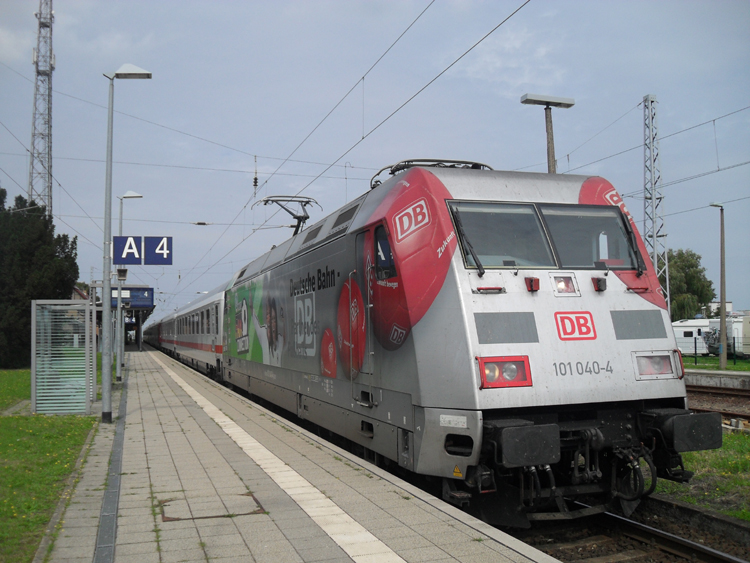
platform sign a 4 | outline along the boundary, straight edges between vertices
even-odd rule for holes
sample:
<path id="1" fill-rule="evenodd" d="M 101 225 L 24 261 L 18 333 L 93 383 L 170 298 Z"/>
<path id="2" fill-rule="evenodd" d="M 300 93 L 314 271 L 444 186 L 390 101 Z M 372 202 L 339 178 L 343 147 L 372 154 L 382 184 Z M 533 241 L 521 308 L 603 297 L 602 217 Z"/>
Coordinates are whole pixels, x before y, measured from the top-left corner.
<path id="1" fill-rule="evenodd" d="M 144 265 L 172 265 L 172 237 L 144 237 Z"/>
<path id="2" fill-rule="evenodd" d="M 173 261 L 172 254 L 172 237 L 148 236 L 144 237 L 136 236 L 114 236 L 113 241 L 113 263 L 117 265 L 172 265 Z"/>

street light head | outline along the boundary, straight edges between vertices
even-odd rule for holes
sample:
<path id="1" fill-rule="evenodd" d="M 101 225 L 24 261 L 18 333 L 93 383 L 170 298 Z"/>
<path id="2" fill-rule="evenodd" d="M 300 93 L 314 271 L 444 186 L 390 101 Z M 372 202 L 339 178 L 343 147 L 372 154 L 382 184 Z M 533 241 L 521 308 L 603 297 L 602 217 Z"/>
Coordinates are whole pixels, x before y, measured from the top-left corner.
<path id="1" fill-rule="evenodd" d="M 539 105 L 551 107 L 566 108 L 572 107 L 575 103 L 574 99 L 533 94 L 527 93 L 522 96 L 520 100 L 522 104 L 533 105 Z"/>
<path id="2" fill-rule="evenodd" d="M 134 198 L 132 199 L 138 198 L 142 198 L 143 196 L 133 191 L 130 190 L 121 196 L 116 196 L 120 199 L 125 199 Z"/>
<path id="3" fill-rule="evenodd" d="M 120 67 L 114 75 L 114 78 L 121 79 L 152 79 L 152 73 L 129 63 L 126 63 Z"/>
<path id="4" fill-rule="evenodd" d="M 710 203 L 710 206 L 715 207 L 722 208 L 723 210 L 723 204 L 720 202 L 714 202 Z"/>

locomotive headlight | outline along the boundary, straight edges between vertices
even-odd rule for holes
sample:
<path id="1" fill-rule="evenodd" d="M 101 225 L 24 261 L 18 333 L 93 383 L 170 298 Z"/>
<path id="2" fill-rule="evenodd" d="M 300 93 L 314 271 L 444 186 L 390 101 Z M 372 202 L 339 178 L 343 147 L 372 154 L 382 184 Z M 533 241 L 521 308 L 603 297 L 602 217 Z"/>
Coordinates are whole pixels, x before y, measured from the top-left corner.
<path id="1" fill-rule="evenodd" d="M 503 365 L 502 372 L 503 376 L 507 381 L 511 381 L 515 379 L 518 374 L 518 369 L 517 364 L 513 363 L 506 363 Z"/>
<path id="2" fill-rule="evenodd" d="M 638 380 L 658 379 L 681 377 L 682 373 L 677 373 L 674 364 L 672 355 L 666 352 L 653 354 L 639 353 L 635 353 L 635 362 L 637 369 L 637 376 Z"/>
<path id="3" fill-rule="evenodd" d="M 576 289 L 574 285 L 573 280 L 571 276 L 555 276 L 554 281 L 556 288 L 556 292 L 559 294 L 563 294 L 576 293 Z"/>
<path id="4" fill-rule="evenodd" d="M 513 357 L 477 358 L 479 363 L 481 378 L 482 376 L 481 389 L 491 388 L 532 386 L 532 382 L 528 358 L 527 356 L 517 356 Z"/>
<path id="5" fill-rule="evenodd" d="M 489 363 L 484 365 L 484 375 L 486 383 L 496 383 L 500 376 L 500 371 L 497 364 Z"/>

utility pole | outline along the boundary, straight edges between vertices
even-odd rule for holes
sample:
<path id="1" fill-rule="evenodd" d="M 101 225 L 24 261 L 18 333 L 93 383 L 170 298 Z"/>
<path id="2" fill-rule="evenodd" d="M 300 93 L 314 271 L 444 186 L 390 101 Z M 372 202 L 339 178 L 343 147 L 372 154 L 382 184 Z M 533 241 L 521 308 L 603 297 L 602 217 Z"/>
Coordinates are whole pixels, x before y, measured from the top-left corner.
<path id="1" fill-rule="evenodd" d="M 33 62 L 36 74 L 32 126 L 32 135 L 30 153 L 30 166 L 28 190 L 28 200 L 46 207 L 47 216 L 52 216 L 52 73 L 55 67 L 55 59 L 52 48 L 52 26 L 54 19 L 54 13 L 52 9 L 52 0 L 40 0 L 39 10 L 35 15 L 38 20 L 38 33 L 37 46 L 33 53 Z"/>
<path id="2" fill-rule="evenodd" d="M 556 174 L 556 164 L 551 107 L 562 108 L 571 108 L 575 103 L 574 99 L 557 97 L 527 93 L 521 97 L 521 103 L 529 105 L 542 105 L 545 109 L 545 121 L 547 141 L 548 174 Z"/>
<path id="3" fill-rule="evenodd" d="M 664 283 L 662 289 L 667 305 L 667 309 L 671 317 L 671 304 L 669 288 L 669 278 L 667 250 L 664 241 L 666 233 L 662 232 L 664 228 L 661 187 L 661 177 L 656 110 L 656 97 L 652 95 L 646 95 L 643 100 L 644 110 L 644 216 L 643 229 L 644 241 L 652 262 L 657 277 L 664 275 Z"/>

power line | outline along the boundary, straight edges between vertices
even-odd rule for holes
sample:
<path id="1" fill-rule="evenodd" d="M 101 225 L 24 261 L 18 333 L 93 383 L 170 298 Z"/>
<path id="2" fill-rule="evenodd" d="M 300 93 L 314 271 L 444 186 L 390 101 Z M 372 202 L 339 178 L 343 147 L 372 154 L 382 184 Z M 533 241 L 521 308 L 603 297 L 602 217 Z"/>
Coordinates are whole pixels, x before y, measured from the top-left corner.
<path id="1" fill-rule="evenodd" d="M 706 205 L 698 207 L 689 209 L 671 213 L 663 215 L 666 217 L 681 214 L 703 209 L 710 207 L 710 205 Z M 750 199 L 750 195 L 745 197 L 739 198 L 722 202 L 724 204 L 732 203 L 743 200 Z"/>
<path id="2" fill-rule="evenodd" d="M 746 110 L 750 109 L 750 105 L 746 107 L 736 110 L 721 116 L 686 128 L 661 137 L 660 136 L 660 141 L 686 132 L 691 130 L 727 117 Z M 569 170 L 568 173 L 602 161 L 612 158 L 643 147 L 643 143 L 638 145 L 611 155 L 577 167 Z"/>
<path id="3" fill-rule="evenodd" d="M 745 162 L 738 163 L 724 167 L 704 172 L 669 182 L 663 183 L 661 187 L 667 187 L 709 175 L 750 164 L 750 161 L 743 161 Z M 639 190 L 623 194 L 622 197 L 632 197 L 643 192 Z"/>
<path id="4" fill-rule="evenodd" d="M 351 146 L 315 178 L 302 188 L 294 195 L 299 195 L 316 181 L 320 177 L 379 128 L 389 120 L 450 69 L 510 19 L 531 1 L 526 0 L 508 16 L 477 41 L 456 59 L 392 112 L 385 118 Z M 244 238 L 218 260 L 222 260 L 237 248 L 258 230 L 254 229 L 248 236 Z M 200 279 L 202 274 L 189 283 L 188 287 Z M 270 220 L 278 211 L 270 216 L 266 221 Z M 246 207 L 250 200 L 243 206 Z"/>
<path id="5" fill-rule="evenodd" d="M 167 164 L 147 163 L 124 161 L 112 161 L 116 164 L 136 166 L 168 168 L 215 172 L 222 172 L 248 174 L 254 173 L 249 170 L 207 167 Z M 53 160 L 61 160 L 81 162 L 101 163 L 106 162 L 102 159 L 97 159 L 73 157 L 54 157 Z M 343 176 L 324 176 L 324 178 L 331 179 L 347 179 L 369 181 L 370 177 L 350 177 L 342 175 Z M 294 177 L 316 177 L 312 174 L 304 174 L 284 172 L 279 172 L 278 175 Z M 0 152 L 0 154 L 14 156 L 25 157 L 26 155 L 18 153 Z M 360 167 L 360 169 L 377 170 L 376 168 L 364 168 Z"/>
<path id="6" fill-rule="evenodd" d="M 660 141 L 686 132 L 691 130 L 725 118 L 743 111 L 750 109 L 750 105 L 723 115 L 688 127 L 660 137 Z M 586 167 L 627 153 L 644 147 L 643 142 L 637 145 L 590 162 L 568 170 L 564 173 L 569 173 Z M 514 171 L 519 171 L 546 164 L 546 163 L 538 163 L 514 169 Z M 632 109 L 625 114 L 603 129 L 600 133 L 605 130 L 634 110 Z M 599 134 L 599 133 L 572 151 L 566 154 L 570 154 L 588 142 Z M 641 106 L 640 102 L 636 107 Z"/>
<path id="7" fill-rule="evenodd" d="M 364 74 L 334 106 L 294 149 L 290 153 L 287 158 L 282 161 L 276 169 L 263 183 L 260 188 L 265 187 L 268 183 L 291 158 L 299 149 L 315 132 L 353 91 L 386 55 L 405 34 L 422 16 L 435 1 L 432 0 L 428 5 L 407 27 Z M 229 227 L 227 227 L 203 256 L 197 261 L 196 266 L 207 256 L 227 231 Z M 257 189 L 239 211 L 232 221 L 233 224 L 245 210 L 250 202 L 255 196 L 257 192 Z M 326 165 L 326 168 L 309 183 L 299 193 L 312 183 L 319 179 L 322 175 L 335 165 L 335 163 L 330 165 Z M 249 235 L 240 241 L 240 244 L 250 236 L 259 230 L 255 228 Z M 274 217 L 280 210 L 276 210 L 266 221 Z M 230 252 L 237 248 L 237 244 Z M 200 278 L 196 278 L 192 283 Z M 363 135 L 362 140 L 366 137 Z M 188 274 L 193 270 L 191 269 Z"/>
<path id="8" fill-rule="evenodd" d="M 278 157 L 259 155 L 209 139 L 162 124 L 143 118 L 117 110 L 112 110 L 118 114 L 127 117 L 195 139 L 204 142 L 242 154 L 268 160 L 285 161 L 301 164 L 305 164 L 323 166 L 327 166 L 327 163 L 299 160 L 287 159 Z M 106 110 L 107 106 L 88 100 L 57 90 L 53 90 L 53 93 L 66 97 Z M 8 65 L 0 60 L 0 64 L 26 81 L 34 83 L 33 81 Z M 353 168 L 367 170 L 377 170 L 377 168 L 354 166 L 349 165 L 349 168 Z"/>
<path id="9" fill-rule="evenodd" d="M 71 199 L 83 212 L 94 224 L 102 232 L 102 228 L 95 222 L 93 220 L 88 213 L 77 201 L 50 172 L 49 177 L 57 184 L 59 188 L 63 190 Z M 26 151 L 27 153 L 31 154 L 31 152 L 10 130 L 4 123 L 0 122 L 0 123 L 13 137 Z M 51 213 L 51 210 L 48 210 L 48 213 Z M 43 167 L 44 165 L 43 161 L 42 163 Z"/>

